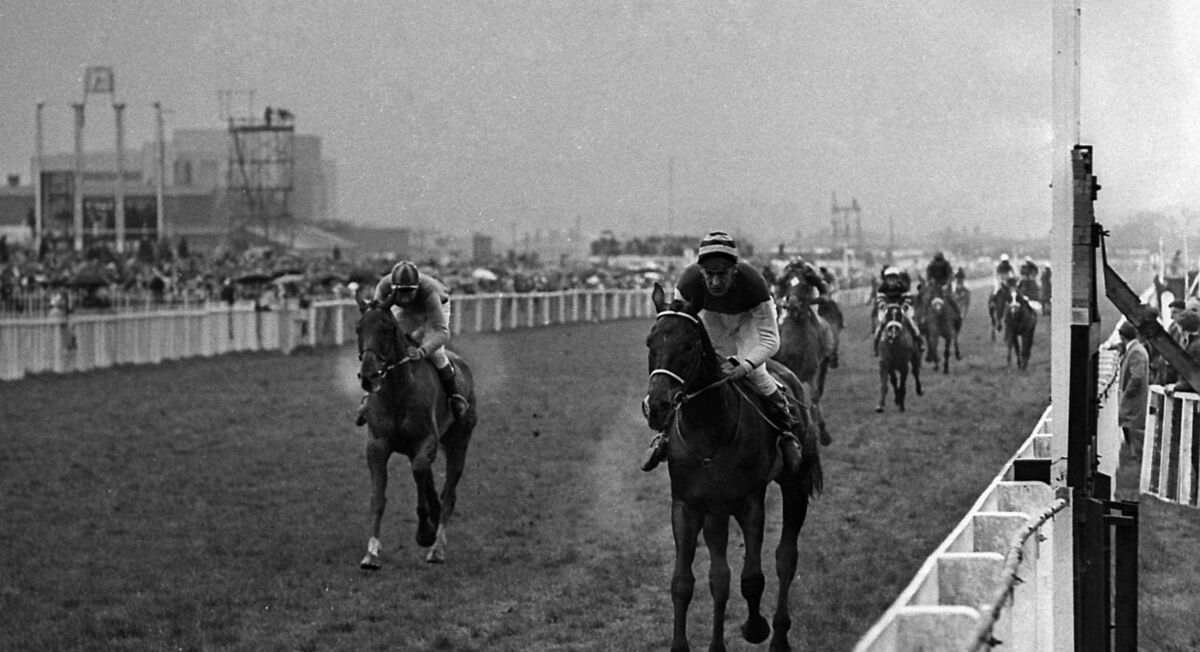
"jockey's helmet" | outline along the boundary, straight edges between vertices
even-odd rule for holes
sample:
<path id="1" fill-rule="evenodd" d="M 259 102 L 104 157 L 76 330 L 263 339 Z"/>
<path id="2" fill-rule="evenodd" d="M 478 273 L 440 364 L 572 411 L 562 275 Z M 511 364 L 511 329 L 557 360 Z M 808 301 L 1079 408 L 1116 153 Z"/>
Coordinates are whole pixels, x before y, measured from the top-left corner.
<path id="1" fill-rule="evenodd" d="M 1003 253 L 1002 255 L 1001 253 L 1000 260 L 1001 262 L 1005 262 L 1009 261 L 1009 256 L 1007 253 Z"/>
<path id="2" fill-rule="evenodd" d="M 739 260 L 735 240 L 724 231 L 711 231 L 701 241 L 698 249 L 697 262 L 702 262 L 711 257 L 725 257 L 735 263 Z"/>
<path id="3" fill-rule="evenodd" d="M 419 271 L 414 263 L 407 261 L 402 261 L 395 264 L 392 269 L 390 279 L 394 291 L 405 292 L 412 292 L 416 290 L 419 284 Z"/>
<path id="4" fill-rule="evenodd" d="M 882 276 L 886 278 L 890 276 L 900 277 L 900 270 L 895 266 L 889 266 L 884 269 Z"/>

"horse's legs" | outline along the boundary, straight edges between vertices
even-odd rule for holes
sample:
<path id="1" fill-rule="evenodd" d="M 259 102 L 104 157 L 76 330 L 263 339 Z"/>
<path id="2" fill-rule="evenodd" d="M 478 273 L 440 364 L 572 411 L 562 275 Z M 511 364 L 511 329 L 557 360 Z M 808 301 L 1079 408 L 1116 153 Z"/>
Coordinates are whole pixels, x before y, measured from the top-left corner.
<path id="1" fill-rule="evenodd" d="M 440 496 L 441 504 L 441 517 L 437 528 L 435 542 L 427 554 L 426 561 L 430 563 L 441 563 L 445 562 L 446 529 L 455 510 L 457 496 L 456 487 L 464 472 L 468 440 L 464 436 L 460 441 L 447 441 L 446 454 L 446 475 Z"/>
<path id="2" fill-rule="evenodd" d="M 436 489 L 433 470 L 437 449 L 437 439 L 435 435 L 427 438 L 412 459 L 412 475 L 417 488 L 417 508 L 418 524 L 416 534 L 416 544 L 421 547 L 430 547 L 435 543 L 437 531 L 441 521 L 442 507 Z"/>
<path id="3" fill-rule="evenodd" d="M 709 648 L 710 652 L 724 652 L 726 648 L 724 642 L 724 624 L 727 604 L 730 593 L 730 569 L 726 555 L 729 531 L 729 516 L 708 515 L 703 524 L 704 541 L 709 553 L 710 560 L 709 575 L 710 592 L 713 600 L 713 605 L 711 639 Z"/>
<path id="4" fill-rule="evenodd" d="M 792 622 L 789 611 L 789 601 L 790 589 L 795 577 L 798 564 L 798 537 L 807 515 L 808 499 L 804 483 L 794 479 L 780 483 L 783 519 L 779 543 L 776 549 L 776 570 L 779 583 L 775 610 L 772 622 L 773 634 L 769 648 L 774 652 L 783 652 L 791 649 L 788 638 Z"/>
<path id="5" fill-rule="evenodd" d="M 387 500 L 386 493 L 388 478 L 387 467 L 391 452 L 384 440 L 374 437 L 367 444 L 366 455 L 368 468 L 370 472 L 372 485 L 370 502 L 371 520 L 371 533 L 368 543 L 367 553 L 360 563 L 361 569 L 378 570 L 381 566 L 380 556 L 381 544 L 380 540 L 381 524 Z"/>
<path id="6" fill-rule="evenodd" d="M 690 650 L 687 639 L 687 614 L 694 591 L 695 578 L 692 567 L 694 561 L 698 535 L 704 520 L 703 514 L 689 507 L 679 500 L 674 500 L 672 507 L 672 526 L 675 543 L 675 566 L 671 584 L 671 593 L 674 610 L 673 638 L 671 648 L 672 652 L 685 652 Z"/>
<path id="7" fill-rule="evenodd" d="M 920 369 L 921 365 L 914 358 L 914 362 L 911 367 L 912 377 L 913 377 L 915 393 L 919 396 L 923 395 L 923 393 L 920 381 Z"/>
<path id="8" fill-rule="evenodd" d="M 890 372 L 885 368 L 885 363 L 881 362 L 879 366 L 880 390 L 880 396 L 878 404 L 875 411 L 880 414 L 885 411 L 885 406 Z"/>
<path id="9" fill-rule="evenodd" d="M 765 587 L 765 580 L 762 568 L 762 549 L 765 525 L 765 488 L 747 499 L 746 508 L 734 515 L 743 533 L 745 550 L 743 568 L 741 576 L 741 592 L 747 604 L 747 618 L 741 629 L 742 636 L 746 641 L 756 644 L 766 640 L 770 633 L 770 626 L 761 613 L 761 600 Z"/>
<path id="10" fill-rule="evenodd" d="M 942 363 L 943 363 L 943 373 L 948 375 L 949 369 L 949 365 L 952 341 L 950 336 L 948 335 L 944 337 L 944 351 Z"/>
<path id="11" fill-rule="evenodd" d="M 894 387 L 895 403 L 901 412 L 905 411 L 906 388 L 908 373 L 906 369 L 901 368 L 896 374 L 896 381 Z"/>

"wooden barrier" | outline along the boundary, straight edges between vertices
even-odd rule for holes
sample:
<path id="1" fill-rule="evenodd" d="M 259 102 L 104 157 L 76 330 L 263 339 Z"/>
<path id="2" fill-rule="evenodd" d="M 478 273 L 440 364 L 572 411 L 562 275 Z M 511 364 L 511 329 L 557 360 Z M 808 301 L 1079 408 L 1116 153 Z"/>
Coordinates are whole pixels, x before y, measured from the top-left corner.
<path id="1" fill-rule="evenodd" d="M 1154 385 L 1150 389 L 1143 448 L 1140 481 L 1140 491 L 1166 501 L 1194 507 L 1200 507 L 1200 422 L 1196 415 L 1200 407 L 1200 395 L 1189 392 L 1167 392 L 1162 386 Z"/>

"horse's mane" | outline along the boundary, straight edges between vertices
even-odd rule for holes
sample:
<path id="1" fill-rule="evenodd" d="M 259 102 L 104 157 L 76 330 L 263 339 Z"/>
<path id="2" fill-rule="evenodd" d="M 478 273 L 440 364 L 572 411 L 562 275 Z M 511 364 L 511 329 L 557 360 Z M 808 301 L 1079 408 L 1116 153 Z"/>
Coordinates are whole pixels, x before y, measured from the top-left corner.
<path id="1" fill-rule="evenodd" d="M 680 298 L 676 298 L 667 306 L 667 311 L 685 314 L 695 318 L 701 340 L 704 356 L 710 358 L 717 358 L 716 350 L 702 321 L 699 317 L 698 312 L 690 303 Z"/>

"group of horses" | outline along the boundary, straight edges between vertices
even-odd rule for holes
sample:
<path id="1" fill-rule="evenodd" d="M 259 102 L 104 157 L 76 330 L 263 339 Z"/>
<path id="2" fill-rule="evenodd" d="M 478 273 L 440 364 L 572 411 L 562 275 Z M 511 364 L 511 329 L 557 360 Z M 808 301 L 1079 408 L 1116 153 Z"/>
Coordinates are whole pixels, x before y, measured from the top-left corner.
<path id="1" fill-rule="evenodd" d="M 723 650 L 725 617 L 731 574 L 726 552 L 731 516 L 743 531 L 744 557 L 739 587 L 748 607 L 740 635 L 749 642 L 760 643 L 771 637 L 771 650 L 790 650 L 788 597 L 797 569 L 799 535 L 811 500 L 824 486 L 819 447 L 832 442 L 822 407 L 827 373 L 836 366 L 843 316 L 837 302 L 819 295 L 803 275 L 794 275 L 777 285 L 775 298 L 780 308 L 780 350 L 767 369 L 790 397 L 798 423 L 794 429 L 802 445 L 802 464 L 792 472 L 782 462 L 777 433 L 763 400 L 745 381 L 728 380 L 696 307 L 681 300 L 668 301 L 663 288 L 656 284 L 650 296 L 657 314 L 646 341 L 650 371 L 644 412 L 650 428 L 667 433 L 666 456 L 671 488 L 675 565 L 670 589 L 674 610 L 672 651 L 688 650 L 687 614 L 696 583 L 692 568 L 701 531 L 710 555 L 709 581 L 713 600 L 710 650 Z M 470 408 L 462 417 L 453 417 L 432 363 L 408 358 L 397 321 L 388 308 L 359 300 L 360 317 L 357 326 L 360 383 L 366 393 L 367 460 L 372 479 L 371 534 L 361 568 L 380 569 L 380 528 L 386 502 L 389 457 L 396 452 L 409 458 L 417 493 L 417 545 L 428 549 L 427 562 L 444 562 L 447 527 L 454 512 L 457 487 L 477 420 L 472 369 L 459 355 L 447 350 L 461 377 Z M 951 301 L 946 287 L 923 284 L 918 295 L 917 317 L 929 345 L 926 359 L 948 373 L 950 354 L 959 359 L 958 336 L 971 297 L 961 286 Z M 889 383 L 903 411 L 906 375 L 911 372 L 919 395 L 921 358 L 917 344 L 904 326 L 901 305 L 884 305 L 880 348 L 881 412 Z M 1017 341 L 1018 366 L 1025 369 L 1037 314 L 1017 287 L 1005 287 L 989 299 L 994 333 L 1003 328 L 1006 340 Z M 772 621 L 760 614 L 765 582 L 762 566 L 767 488 L 774 483 L 781 491 L 782 526 L 775 554 L 778 587 Z M 432 467 L 440 449 L 445 455 L 446 475 L 439 493 Z"/>

